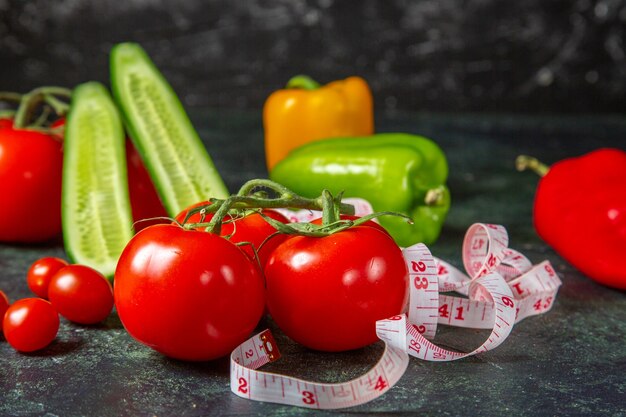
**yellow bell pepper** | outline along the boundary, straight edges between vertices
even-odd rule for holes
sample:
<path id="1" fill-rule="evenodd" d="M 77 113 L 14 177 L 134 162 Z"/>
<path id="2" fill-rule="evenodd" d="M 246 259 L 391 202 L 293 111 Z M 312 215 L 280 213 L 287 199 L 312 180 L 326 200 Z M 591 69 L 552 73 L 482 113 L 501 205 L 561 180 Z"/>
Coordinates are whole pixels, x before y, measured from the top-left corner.
<path id="1" fill-rule="evenodd" d="M 276 91 L 269 96 L 264 105 L 263 118 L 265 137 L 265 149 L 268 172 L 292 150 L 312 141 L 331 137 L 368 136 L 374 133 L 373 98 L 368 85 L 364 79 L 354 76 L 342 80 L 334 81 L 322 86 L 307 76 L 300 75 L 292 78 L 287 84 L 287 88 Z"/>

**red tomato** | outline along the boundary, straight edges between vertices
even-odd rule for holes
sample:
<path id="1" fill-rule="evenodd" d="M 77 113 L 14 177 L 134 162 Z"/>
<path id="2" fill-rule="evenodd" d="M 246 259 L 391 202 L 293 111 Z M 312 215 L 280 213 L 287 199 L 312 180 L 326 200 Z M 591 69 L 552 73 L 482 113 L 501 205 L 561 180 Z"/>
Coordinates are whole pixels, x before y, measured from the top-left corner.
<path id="1" fill-rule="evenodd" d="M 135 226 L 136 232 L 154 224 L 163 223 L 163 220 L 140 221 L 140 220 L 168 216 L 167 212 L 163 206 L 149 175 L 138 153 L 130 140 L 126 139 L 126 146 L 127 168 L 128 174 L 129 192 L 133 218 L 136 223 Z"/>
<path id="2" fill-rule="evenodd" d="M 52 276 L 62 268 L 68 265 L 68 262 L 62 259 L 54 257 L 44 257 L 34 262 L 30 267 L 27 273 L 27 282 L 28 286 L 33 293 L 41 298 L 48 299 L 48 287 Z"/>
<path id="3" fill-rule="evenodd" d="M 46 241 L 59 235 L 61 231 L 61 192 L 62 170 L 62 143 L 46 134 L 30 130 L 14 129 L 11 121 L 4 121 L 0 126 L 0 193 L 2 200 L 0 207 L 0 241 L 9 242 L 35 242 Z"/>
<path id="4" fill-rule="evenodd" d="M 276 234 L 276 229 L 267 222 L 262 216 L 257 213 L 252 213 L 233 221 L 228 215 L 227 220 L 231 220 L 222 224 L 221 236 L 229 236 L 229 240 L 234 243 L 241 243 L 246 242 L 251 244 L 258 252 L 259 260 L 261 265 L 265 265 L 269 256 L 274 249 L 289 236 L 281 234 Z M 263 214 L 282 223 L 288 223 L 289 221 L 285 216 L 278 212 L 273 210 L 263 210 Z M 207 202 L 201 202 L 191 206 L 179 214 L 176 219 L 179 223 L 183 222 L 189 210 L 201 206 L 211 204 Z M 255 250 L 249 245 L 239 245 L 251 259 L 255 260 Z M 202 221 L 202 217 L 198 212 L 187 219 L 187 223 L 197 223 Z M 205 215 L 203 222 L 209 222 L 212 218 L 214 214 L 210 213 Z M 199 231 L 205 228 L 198 228 Z"/>
<path id="5" fill-rule="evenodd" d="M 408 296 L 408 272 L 400 249 L 389 236 L 372 227 L 358 226 L 320 238 L 297 236 L 291 237 L 274 250 L 265 267 L 268 310 L 279 327 L 292 339 L 310 348 L 325 351 L 343 351 L 363 347 L 376 341 L 375 322 L 401 313 Z"/>
<path id="6" fill-rule="evenodd" d="M 30 352 L 42 349 L 48 345 L 53 341 L 57 334 L 59 326 L 59 318 L 57 313 L 53 306 L 47 301 L 40 298 L 25 298 L 17 301 L 10 306 L 4 315 L 3 324 L 4 335 L 9 344 L 15 349 L 22 352 Z"/>
<path id="7" fill-rule="evenodd" d="M 2 320 L 6 311 L 10 305 L 8 298 L 4 293 L 4 292 L 0 291 L 0 331 L 1 333 L 3 327 Z"/>
<path id="8" fill-rule="evenodd" d="M 113 290 L 108 280 L 99 272 L 85 265 L 69 265 L 59 270 L 51 279 L 48 289 L 49 300 L 60 315 L 71 321 L 82 324 L 93 324 L 101 322 L 108 317 L 114 305 Z"/>
<path id="9" fill-rule="evenodd" d="M 176 225 L 156 225 L 145 229 L 134 236 L 128 244 L 120 257 L 115 274 L 114 288 L 116 307 L 120 318 L 127 331 L 137 340 L 165 355 L 182 360 L 211 360 L 228 354 L 248 337 L 260 320 L 264 309 L 264 284 L 257 267 L 239 248 L 224 238 L 211 233 L 183 229 Z"/>

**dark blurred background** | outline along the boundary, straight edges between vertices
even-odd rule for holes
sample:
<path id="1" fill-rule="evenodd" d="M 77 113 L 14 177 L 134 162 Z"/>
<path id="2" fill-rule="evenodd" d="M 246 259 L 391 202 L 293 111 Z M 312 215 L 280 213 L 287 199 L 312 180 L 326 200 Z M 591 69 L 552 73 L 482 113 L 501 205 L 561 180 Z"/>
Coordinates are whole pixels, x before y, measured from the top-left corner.
<path id="1" fill-rule="evenodd" d="M 358 1 L 320 0 L 258 0 L 240 1 L 218 0 L 0 0 L 0 90 L 26 91 L 42 84 L 70 86 L 89 80 L 108 82 L 108 52 L 114 43 L 131 40 L 141 43 L 174 87 L 187 107 L 261 108 L 266 97 L 297 73 L 306 73 L 323 82 L 356 74 L 366 78 L 373 90 L 377 110 L 468 112 L 564 113 L 626 113 L 626 0 L 531 0 L 509 1 L 486 0 Z"/>

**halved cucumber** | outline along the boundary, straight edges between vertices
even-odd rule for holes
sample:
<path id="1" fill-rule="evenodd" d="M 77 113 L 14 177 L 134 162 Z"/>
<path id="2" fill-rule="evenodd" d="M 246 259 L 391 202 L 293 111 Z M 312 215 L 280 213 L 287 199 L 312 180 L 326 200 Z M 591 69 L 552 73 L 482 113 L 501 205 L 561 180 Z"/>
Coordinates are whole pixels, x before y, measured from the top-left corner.
<path id="1" fill-rule="evenodd" d="M 192 204 L 212 198 L 225 198 L 229 195 L 228 190 L 175 93 L 145 52 L 139 45 L 131 43 L 123 43 L 115 46 L 111 53 L 111 80 L 113 94 L 119 106 L 128 131 L 148 170 L 168 214 L 173 217 Z"/>
<path id="2" fill-rule="evenodd" d="M 127 182 L 127 170 L 125 152 L 125 135 L 121 119 L 108 91 L 102 84 L 90 82 L 78 86 L 74 89 L 65 133 L 62 196 L 62 221 L 64 241 L 67 254 L 73 262 L 91 266 L 109 278 L 113 276 L 119 255 L 133 235 L 133 222 Z"/>

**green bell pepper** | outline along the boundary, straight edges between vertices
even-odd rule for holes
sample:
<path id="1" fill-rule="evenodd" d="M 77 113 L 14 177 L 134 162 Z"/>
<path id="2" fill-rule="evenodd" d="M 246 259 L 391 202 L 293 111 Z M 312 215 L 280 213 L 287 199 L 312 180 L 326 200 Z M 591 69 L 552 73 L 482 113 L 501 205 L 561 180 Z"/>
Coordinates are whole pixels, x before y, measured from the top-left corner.
<path id="1" fill-rule="evenodd" d="M 326 139 L 309 143 L 294 150 L 271 170 L 270 178 L 304 196 L 312 198 L 319 195 L 324 188 L 335 194 L 344 191 L 344 197 L 360 197 L 369 201 L 375 211 L 393 211 L 407 215 L 413 219 L 413 224 L 398 216 L 380 216 L 379 220 L 400 246 L 406 247 L 419 242 L 433 244 L 438 237 L 450 206 L 450 193 L 445 184 L 449 172 L 445 155 L 438 145 L 425 137 L 399 133 L 385 133 L 366 137 L 354 137 Z"/>

